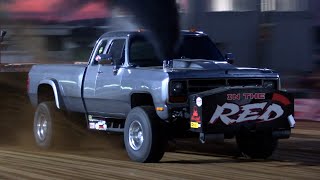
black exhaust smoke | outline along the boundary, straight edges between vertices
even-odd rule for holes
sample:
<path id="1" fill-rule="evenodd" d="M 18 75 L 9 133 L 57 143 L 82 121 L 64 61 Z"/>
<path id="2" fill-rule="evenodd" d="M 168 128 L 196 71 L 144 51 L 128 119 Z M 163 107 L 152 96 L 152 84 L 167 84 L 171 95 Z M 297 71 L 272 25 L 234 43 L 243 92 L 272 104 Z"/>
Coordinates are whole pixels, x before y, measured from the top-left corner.
<path id="1" fill-rule="evenodd" d="M 137 22 L 137 26 L 143 28 L 147 29 L 151 31 L 151 35 L 150 39 L 157 51 L 158 57 L 161 59 L 172 59 L 179 40 L 179 18 L 177 6 L 175 0 L 94 0 L 95 2 L 99 2 L 103 5 L 101 9 L 105 8 L 110 5 L 114 5 L 123 8 L 128 11 L 135 16 Z M 65 15 L 74 11 L 93 1 L 83 0 L 69 0 L 63 2 L 56 5 L 56 9 L 59 15 Z"/>
<path id="2" fill-rule="evenodd" d="M 179 29 L 180 31 L 179 22 L 179 18 L 177 6 L 175 0 L 116 0 L 115 5 L 122 7 L 129 11 L 134 15 L 136 19 L 138 24 L 143 28 L 147 29 L 151 31 L 151 35 L 150 39 L 157 51 L 157 53 L 160 59 L 173 59 L 175 52 L 179 39 Z"/>

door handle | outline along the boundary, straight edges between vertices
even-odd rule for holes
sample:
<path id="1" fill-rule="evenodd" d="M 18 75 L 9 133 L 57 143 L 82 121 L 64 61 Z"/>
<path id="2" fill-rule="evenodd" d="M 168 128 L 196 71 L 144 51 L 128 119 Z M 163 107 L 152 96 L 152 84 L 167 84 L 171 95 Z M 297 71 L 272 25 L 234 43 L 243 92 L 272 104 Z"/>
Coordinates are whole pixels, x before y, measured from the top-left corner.
<path id="1" fill-rule="evenodd" d="M 102 74 L 103 72 L 102 71 L 98 71 L 98 74 Z"/>

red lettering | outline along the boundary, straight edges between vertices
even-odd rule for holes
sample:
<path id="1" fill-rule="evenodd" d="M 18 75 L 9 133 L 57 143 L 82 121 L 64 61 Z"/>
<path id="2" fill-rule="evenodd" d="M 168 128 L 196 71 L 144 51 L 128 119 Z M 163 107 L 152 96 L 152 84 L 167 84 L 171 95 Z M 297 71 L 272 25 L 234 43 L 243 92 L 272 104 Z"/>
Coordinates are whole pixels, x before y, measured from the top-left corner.
<path id="1" fill-rule="evenodd" d="M 265 99 L 265 93 L 258 93 L 258 99 Z"/>
<path id="2" fill-rule="evenodd" d="M 234 100 L 240 100 L 240 94 L 239 93 L 237 94 L 227 94 L 227 100 L 231 101 Z"/>
<path id="3" fill-rule="evenodd" d="M 249 100 L 253 99 L 257 99 L 261 100 L 265 99 L 265 93 L 243 93 L 243 97 L 246 99 L 251 99 Z"/>
<path id="4" fill-rule="evenodd" d="M 245 99 L 251 99 L 250 96 L 251 98 L 250 93 L 244 93 L 243 95 Z"/>
<path id="5" fill-rule="evenodd" d="M 234 100 L 240 100 L 240 94 L 235 94 L 234 96 Z"/>

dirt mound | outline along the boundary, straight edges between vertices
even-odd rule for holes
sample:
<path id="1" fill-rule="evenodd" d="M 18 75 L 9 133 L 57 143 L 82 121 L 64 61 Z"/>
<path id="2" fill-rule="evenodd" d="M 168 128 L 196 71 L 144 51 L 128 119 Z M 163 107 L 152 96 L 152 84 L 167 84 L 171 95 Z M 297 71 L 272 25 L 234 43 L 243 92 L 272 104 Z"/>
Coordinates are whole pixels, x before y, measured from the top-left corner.
<path id="1" fill-rule="evenodd" d="M 0 134 L 2 138 L 0 138 L 0 144 L 7 144 L 11 145 L 16 143 L 19 138 L 20 134 L 21 133 L 28 129 L 30 130 L 32 128 L 32 124 L 28 123 L 32 118 L 32 108 L 29 103 L 27 97 L 26 89 L 26 85 L 27 73 L 6 73 L 2 72 L 4 73 L 0 73 Z"/>

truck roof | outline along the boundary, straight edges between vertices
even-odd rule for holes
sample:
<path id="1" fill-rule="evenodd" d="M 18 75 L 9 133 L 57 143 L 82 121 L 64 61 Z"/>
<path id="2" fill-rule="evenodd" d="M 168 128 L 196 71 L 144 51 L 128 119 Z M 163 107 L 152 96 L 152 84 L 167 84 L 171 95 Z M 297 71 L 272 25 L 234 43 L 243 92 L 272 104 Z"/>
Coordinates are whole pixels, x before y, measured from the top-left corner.
<path id="1" fill-rule="evenodd" d="M 104 33 L 100 38 L 115 37 L 125 37 L 133 35 L 143 34 L 149 31 L 145 30 L 138 30 L 136 31 L 113 31 Z M 206 34 L 200 31 L 184 30 L 180 31 L 181 33 L 181 35 L 195 35 L 193 36 L 202 35 L 206 35 Z"/>

